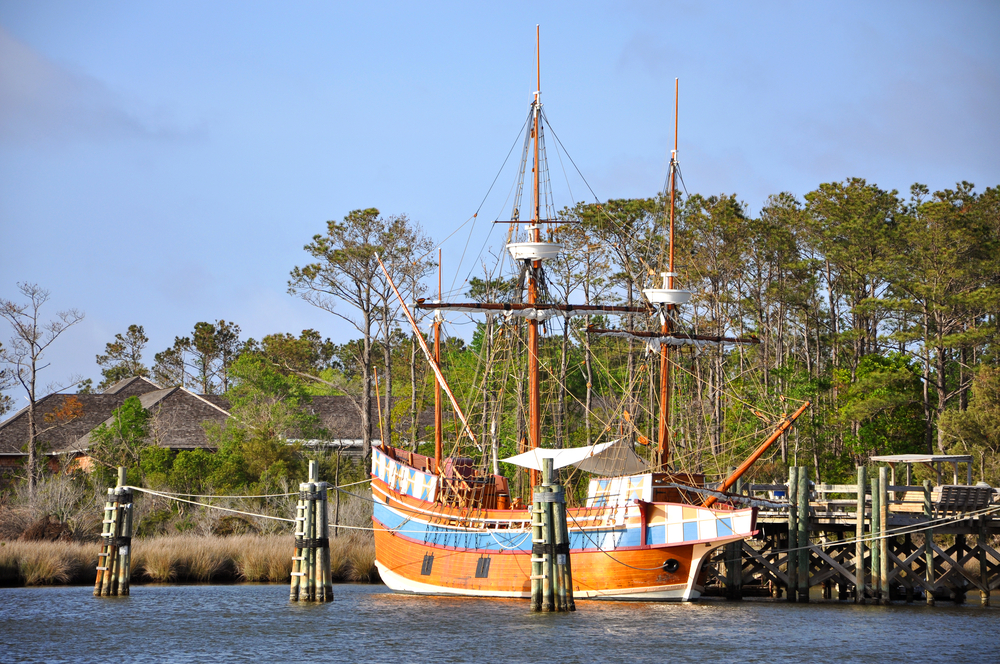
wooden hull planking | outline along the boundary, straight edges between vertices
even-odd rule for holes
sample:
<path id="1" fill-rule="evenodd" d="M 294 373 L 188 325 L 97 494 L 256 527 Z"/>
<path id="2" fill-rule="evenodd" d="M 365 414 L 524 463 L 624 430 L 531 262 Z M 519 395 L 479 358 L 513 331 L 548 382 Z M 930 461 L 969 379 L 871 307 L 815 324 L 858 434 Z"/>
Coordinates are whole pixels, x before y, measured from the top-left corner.
<path id="1" fill-rule="evenodd" d="M 382 579 L 393 591 L 418 594 L 521 598 L 530 598 L 531 550 L 530 514 L 527 509 L 469 510 L 416 498 L 413 491 L 400 491 L 378 474 L 373 472 L 374 522 L 377 566 Z M 654 601 L 690 601 L 701 594 L 698 578 L 704 561 L 714 549 L 752 534 L 756 511 L 752 509 L 705 508 L 669 503 L 649 503 L 637 499 L 631 504 L 569 509 L 574 595 L 578 598 Z"/>

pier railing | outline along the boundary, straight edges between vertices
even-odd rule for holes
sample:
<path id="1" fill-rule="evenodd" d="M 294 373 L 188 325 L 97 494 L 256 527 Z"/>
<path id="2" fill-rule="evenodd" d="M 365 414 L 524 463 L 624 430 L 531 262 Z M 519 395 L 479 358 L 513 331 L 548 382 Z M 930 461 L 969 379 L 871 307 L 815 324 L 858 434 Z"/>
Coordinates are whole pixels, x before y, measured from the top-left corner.
<path id="1" fill-rule="evenodd" d="M 989 604 L 991 593 L 1000 587 L 1000 496 L 988 486 L 891 484 L 887 467 L 874 470 L 858 467 L 858 484 L 826 484 L 809 482 L 807 468 L 791 468 L 788 483 L 742 485 L 738 494 L 786 505 L 759 509 L 757 523 L 757 536 L 722 548 L 716 554 L 709 572 L 709 591 L 737 599 L 746 594 L 786 595 L 790 601 L 809 601 L 810 589 L 822 588 L 822 597 L 831 599 L 836 586 L 838 599 L 860 602 L 923 598 L 929 603 L 945 598 L 961 603 L 969 591 L 979 590 L 982 604 Z"/>

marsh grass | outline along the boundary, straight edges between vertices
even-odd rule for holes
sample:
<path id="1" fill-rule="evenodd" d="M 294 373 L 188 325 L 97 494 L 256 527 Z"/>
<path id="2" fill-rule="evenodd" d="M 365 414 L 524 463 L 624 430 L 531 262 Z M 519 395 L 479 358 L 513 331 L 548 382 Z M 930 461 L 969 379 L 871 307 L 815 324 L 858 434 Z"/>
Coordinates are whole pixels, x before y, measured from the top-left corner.
<path id="1" fill-rule="evenodd" d="M 288 583 L 291 577 L 293 546 L 293 537 L 289 535 L 238 535 L 223 537 L 182 534 L 133 540 L 132 583 L 208 582 L 225 583 L 246 581 L 253 582 Z M 99 543 L 0 541 L 0 585 L 91 584 L 95 577 Z M 374 543 L 371 537 L 349 535 L 331 539 L 331 567 L 334 582 L 378 582 L 378 575 L 374 563 Z"/>
<path id="2" fill-rule="evenodd" d="M 0 543 L 0 585 L 42 585 L 76 583 L 93 583 L 96 573 L 97 545 L 91 543 L 71 542 L 44 542 L 9 541 Z"/>

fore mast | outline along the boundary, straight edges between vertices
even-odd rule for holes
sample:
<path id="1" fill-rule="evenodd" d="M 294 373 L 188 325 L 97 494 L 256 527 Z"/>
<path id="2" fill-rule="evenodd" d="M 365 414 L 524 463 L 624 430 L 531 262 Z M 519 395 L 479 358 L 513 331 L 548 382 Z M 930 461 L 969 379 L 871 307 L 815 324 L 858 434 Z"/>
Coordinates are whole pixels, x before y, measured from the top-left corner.
<path id="1" fill-rule="evenodd" d="M 668 271 L 660 274 L 663 279 L 663 288 L 645 289 L 643 292 L 649 302 L 657 308 L 660 317 L 662 341 L 660 345 L 660 383 L 659 406 L 660 414 L 658 432 L 657 458 L 653 470 L 668 471 L 670 441 L 669 437 L 670 399 L 672 366 L 670 358 L 670 346 L 665 340 L 673 334 L 672 315 L 678 305 L 688 302 L 691 296 L 691 292 L 676 289 L 674 281 L 676 276 L 674 260 L 674 241 L 676 184 L 678 141 L 678 101 L 679 79 L 675 79 L 675 122 L 674 143 L 669 166 L 669 246 Z"/>

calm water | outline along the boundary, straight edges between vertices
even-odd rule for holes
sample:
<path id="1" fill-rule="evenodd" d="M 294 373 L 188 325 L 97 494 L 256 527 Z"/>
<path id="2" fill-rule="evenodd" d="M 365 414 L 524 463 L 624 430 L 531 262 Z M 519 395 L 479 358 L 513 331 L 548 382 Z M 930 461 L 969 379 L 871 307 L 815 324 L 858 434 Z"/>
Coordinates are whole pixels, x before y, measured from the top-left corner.
<path id="1" fill-rule="evenodd" d="M 321 606 L 289 603 L 284 585 L 239 585 L 235 586 L 136 586 L 131 597 L 95 599 L 87 587 L 0 589 L 0 662 L 324 662 L 523 662 L 742 662 L 1000 662 L 1000 609 L 974 605 L 926 607 L 922 605 L 879 607 L 832 604 L 791 605 L 781 602 L 744 601 L 738 604 L 712 600 L 694 604 L 629 604 L 580 601 L 574 614 L 531 614 L 526 601 L 425 598 L 389 594 L 384 586 L 335 586 L 336 602 Z"/>

